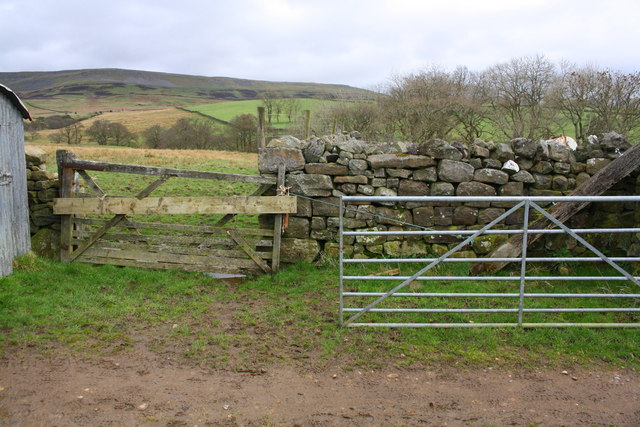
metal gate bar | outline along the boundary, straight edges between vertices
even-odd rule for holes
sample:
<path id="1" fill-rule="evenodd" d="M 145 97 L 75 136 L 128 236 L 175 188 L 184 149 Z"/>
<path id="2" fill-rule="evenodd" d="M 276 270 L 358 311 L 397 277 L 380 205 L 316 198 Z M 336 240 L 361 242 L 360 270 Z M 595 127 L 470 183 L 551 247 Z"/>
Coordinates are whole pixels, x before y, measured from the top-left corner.
<path id="1" fill-rule="evenodd" d="M 640 233 L 640 228 L 571 229 L 554 218 L 537 204 L 543 202 L 640 202 L 640 196 L 603 196 L 553 197 L 549 196 L 529 197 L 436 197 L 418 196 L 396 197 L 342 196 L 340 204 L 339 220 L 340 304 L 340 323 L 345 326 L 428 327 L 469 327 L 492 326 L 548 327 L 584 326 L 589 327 L 640 327 L 640 323 L 556 323 L 527 323 L 522 320 L 525 313 L 561 313 L 640 312 L 639 307 L 571 308 L 525 308 L 525 299 L 532 298 L 610 298 L 638 299 L 640 294 L 622 293 L 525 293 L 525 284 L 530 281 L 629 281 L 640 286 L 640 277 L 635 277 L 620 266 L 617 262 L 639 262 L 640 257 L 607 257 L 578 234 L 617 233 Z M 394 203 L 404 202 L 516 202 L 515 206 L 478 230 L 368 231 L 344 231 L 343 219 L 345 201 Z M 439 258 L 406 258 L 344 259 L 344 236 L 360 236 L 452 235 L 460 237 L 469 236 Z M 518 313 L 517 323 L 375 323 L 359 323 L 353 322 L 367 313 Z M 497 258 L 449 258 L 457 251 L 479 236 L 489 234 L 523 234 L 523 247 L 521 257 Z M 377 307 L 390 297 L 415 298 L 518 298 L 518 308 L 387 308 Z M 493 281 L 498 282 L 519 281 L 518 293 L 487 293 L 467 292 L 459 293 L 437 292 L 421 292 L 409 293 L 399 292 L 403 287 L 415 281 Z M 528 257 L 526 251 L 528 234 L 568 234 L 597 256 L 593 257 Z M 605 262 L 623 276 L 530 276 L 526 274 L 527 264 L 534 262 Z M 441 263 L 504 262 L 520 262 L 520 276 L 423 276 L 424 273 Z M 391 263 L 428 263 L 428 265 L 411 276 L 361 276 L 344 274 L 345 264 L 371 263 Z M 344 292 L 344 281 L 402 281 L 388 292 Z M 497 223 L 523 207 L 523 229 L 513 230 L 492 230 Z M 559 229 L 528 229 L 530 207 L 550 219 Z M 345 297 L 372 297 L 377 299 L 363 307 L 345 307 Z M 354 314 L 345 321 L 345 313 Z"/>

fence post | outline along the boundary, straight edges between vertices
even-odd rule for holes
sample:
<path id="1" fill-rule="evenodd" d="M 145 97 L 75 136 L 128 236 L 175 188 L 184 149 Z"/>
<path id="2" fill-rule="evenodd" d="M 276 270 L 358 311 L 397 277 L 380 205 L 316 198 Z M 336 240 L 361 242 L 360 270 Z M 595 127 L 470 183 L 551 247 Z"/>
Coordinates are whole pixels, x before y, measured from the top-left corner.
<path id="1" fill-rule="evenodd" d="M 274 234 L 272 254 L 272 264 L 271 268 L 274 273 L 279 270 L 281 245 L 282 238 L 283 214 L 276 214 L 274 220 Z M 285 186 L 285 174 L 286 170 L 285 166 L 282 162 L 278 167 L 276 190 L 276 196 L 282 191 L 281 187 Z"/>
<path id="2" fill-rule="evenodd" d="M 74 179 L 75 173 L 74 169 L 63 166 L 75 158 L 74 152 L 65 150 L 56 150 L 56 157 L 60 182 L 60 198 L 69 198 L 73 196 Z M 73 223 L 71 215 L 61 215 L 61 222 L 60 246 L 61 250 L 61 262 L 67 263 L 71 262 L 71 255 L 73 251 Z"/>
<path id="3" fill-rule="evenodd" d="M 265 148 L 266 144 L 265 137 L 265 107 L 258 107 L 258 130 L 257 135 L 258 141 L 258 148 Z"/>
<path id="4" fill-rule="evenodd" d="M 310 121 L 311 111 L 307 109 L 308 110 L 304 110 L 305 117 L 305 121 L 304 140 L 309 139 L 310 135 Z"/>

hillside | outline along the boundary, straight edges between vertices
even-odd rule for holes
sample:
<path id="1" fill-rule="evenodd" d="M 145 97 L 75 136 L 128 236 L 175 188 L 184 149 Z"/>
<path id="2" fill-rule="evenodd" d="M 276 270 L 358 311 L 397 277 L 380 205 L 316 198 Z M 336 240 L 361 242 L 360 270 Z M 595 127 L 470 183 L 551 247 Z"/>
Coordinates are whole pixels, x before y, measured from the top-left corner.
<path id="1" fill-rule="evenodd" d="M 0 82 L 13 89 L 37 115 L 55 112 L 74 112 L 83 113 L 124 109 L 146 109 L 158 107 L 193 105 L 221 101 L 258 99 L 262 91 L 274 91 L 278 97 L 330 98 L 360 98 L 368 96 L 368 91 L 344 85 L 288 82 L 274 82 L 238 79 L 225 77 L 210 77 L 121 69 L 87 69 L 77 70 L 42 72 L 0 72 Z"/>

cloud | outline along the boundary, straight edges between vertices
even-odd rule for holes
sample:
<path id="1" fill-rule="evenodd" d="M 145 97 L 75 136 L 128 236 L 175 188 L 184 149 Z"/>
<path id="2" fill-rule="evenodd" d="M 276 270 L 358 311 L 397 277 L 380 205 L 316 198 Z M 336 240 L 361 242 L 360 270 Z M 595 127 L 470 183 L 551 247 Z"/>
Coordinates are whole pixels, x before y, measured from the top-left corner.
<path id="1" fill-rule="evenodd" d="M 32 0 L 28 6 L 14 1 L 0 0 L 3 24 L 0 28 L 0 71 L 46 70 L 113 67 L 192 74 L 284 81 L 310 81 L 368 86 L 386 81 L 393 72 L 405 74 L 436 63 L 449 69 L 461 64 L 477 70 L 520 56 L 543 54 L 553 61 L 567 60 L 581 64 L 588 63 L 634 72 L 640 59 L 636 47 L 640 39 L 640 30 L 634 21 L 640 10 L 635 1 L 613 0 L 606 2 L 568 0 L 560 2 L 548 0 L 517 2 L 510 0 L 451 0 L 447 1 L 389 0 L 246 0 L 224 1 L 188 0 L 112 0 L 108 2 L 90 2 L 78 0 Z"/>

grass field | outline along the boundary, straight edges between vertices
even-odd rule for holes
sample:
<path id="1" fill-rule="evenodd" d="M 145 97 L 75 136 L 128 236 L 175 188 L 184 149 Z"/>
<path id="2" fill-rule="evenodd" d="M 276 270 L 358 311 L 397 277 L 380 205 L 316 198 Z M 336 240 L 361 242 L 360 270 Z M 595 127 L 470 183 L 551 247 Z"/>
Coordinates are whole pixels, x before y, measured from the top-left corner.
<path id="1" fill-rule="evenodd" d="M 262 100 L 249 100 L 245 101 L 221 102 L 220 103 L 206 104 L 188 107 L 187 110 L 194 111 L 225 121 L 230 121 L 237 116 L 244 114 L 252 114 L 257 117 L 257 108 L 263 105 Z M 314 115 L 336 101 L 331 101 L 307 98 L 300 98 L 300 108 L 294 120 L 302 120 L 302 115 L 304 110 L 311 110 Z M 282 128 L 291 124 L 286 114 L 281 114 L 279 119 L 273 116 L 271 125 L 276 128 Z"/>

